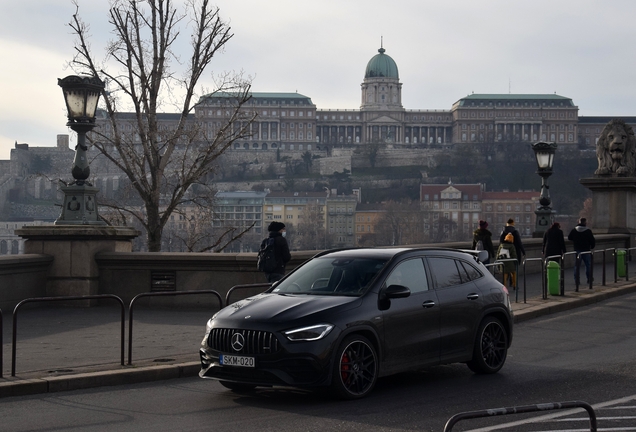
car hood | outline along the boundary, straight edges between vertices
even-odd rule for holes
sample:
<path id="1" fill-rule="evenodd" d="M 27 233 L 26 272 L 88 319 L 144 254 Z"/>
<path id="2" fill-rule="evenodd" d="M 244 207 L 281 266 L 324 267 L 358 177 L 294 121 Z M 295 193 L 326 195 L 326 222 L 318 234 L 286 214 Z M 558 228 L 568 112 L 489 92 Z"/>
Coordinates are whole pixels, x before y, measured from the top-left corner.
<path id="1" fill-rule="evenodd" d="M 248 318 L 250 322 L 259 321 L 281 322 L 300 319 L 323 312 L 336 309 L 343 311 L 358 307 L 361 303 L 361 298 L 357 297 L 280 294 L 264 293 L 233 303 L 222 310 L 215 316 L 215 320 L 223 321 L 237 319 L 243 321 Z"/>

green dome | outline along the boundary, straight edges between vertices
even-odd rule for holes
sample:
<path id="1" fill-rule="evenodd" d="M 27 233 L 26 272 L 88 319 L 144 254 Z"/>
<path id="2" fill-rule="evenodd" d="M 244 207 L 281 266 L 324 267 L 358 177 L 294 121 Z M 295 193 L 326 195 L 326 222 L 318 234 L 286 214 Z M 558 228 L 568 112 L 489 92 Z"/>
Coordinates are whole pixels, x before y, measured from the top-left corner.
<path id="1" fill-rule="evenodd" d="M 365 78 L 371 78 L 382 77 L 399 79 L 398 69 L 396 63 L 390 56 L 386 55 L 384 49 L 380 48 L 378 51 L 379 53 L 372 58 L 368 63 L 366 69 Z"/>

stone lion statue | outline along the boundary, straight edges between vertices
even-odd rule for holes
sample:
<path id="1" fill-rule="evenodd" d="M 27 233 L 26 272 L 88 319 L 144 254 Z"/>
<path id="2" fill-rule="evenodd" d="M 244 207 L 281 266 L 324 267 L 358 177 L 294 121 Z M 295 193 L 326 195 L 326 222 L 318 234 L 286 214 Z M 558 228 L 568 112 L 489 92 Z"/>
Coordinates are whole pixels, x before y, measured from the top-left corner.
<path id="1" fill-rule="evenodd" d="M 633 176 L 636 166 L 636 140 L 632 127 L 626 124 L 624 120 L 620 119 L 613 119 L 605 126 L 597 143 L 596 148 L 596 152 L 599 166 L 595 173 L 597 175 L 603 176 L 615 174 L 619 176 Z"/>

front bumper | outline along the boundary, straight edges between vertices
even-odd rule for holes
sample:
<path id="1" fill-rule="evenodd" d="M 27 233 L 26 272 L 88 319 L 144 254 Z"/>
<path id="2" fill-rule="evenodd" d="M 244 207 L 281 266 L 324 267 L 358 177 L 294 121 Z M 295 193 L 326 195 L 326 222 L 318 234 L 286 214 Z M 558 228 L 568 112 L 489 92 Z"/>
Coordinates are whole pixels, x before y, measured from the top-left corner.
<path id="1" fill-rule="evenodd" d="M 326 385 L 329 367 L 313 357 L 301 356 L 293 356 L 270 359 L 256 356 L 256 366 L 252 368 L 220 365 L 219 360 L 219 353 L 211 352 L 200 349 L 201 370 L 198 376 L 205 378 L 264 386 L 289 386 L 308 387 Z"/>
<path id="2" fill-rule="evenodd" d="M 221 354 L 241 354 L 212 349 L 208 344 L 207 338 L 203 342 L 199 351 L 201 366 L 199 377 L 262 386 L 279 386 L 312 387 L 328 385 L 330 381 L 331 357 L 337 338 L 337 332 L 332 332 L 323 339 L 317 341 L 295 342 L 279 339 L 280 347 L 276 353 L 260 353 L 247 355 L 255 358 L 255 367 L 242 367 L 221 365 L 219 359 Z"/>

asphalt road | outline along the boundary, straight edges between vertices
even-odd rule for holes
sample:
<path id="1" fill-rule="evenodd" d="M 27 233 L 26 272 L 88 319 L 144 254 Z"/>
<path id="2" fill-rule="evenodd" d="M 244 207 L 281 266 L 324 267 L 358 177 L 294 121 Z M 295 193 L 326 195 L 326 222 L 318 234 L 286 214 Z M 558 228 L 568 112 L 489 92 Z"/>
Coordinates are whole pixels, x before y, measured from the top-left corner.
<path id="1" fill-rule="evenodd" d="M 230 392 L 215 382 L 189 378 L 145 384 L 0 399 L 0 431 L 199 431 L 204 430 L 227 431 L 442 431 L 447 420 L 454 414 L 465 411 L 562 401 L 581 400 L 597 406 L 599 429 L 636 430 L 636 293 L 586 307 L 521 323 L 516 326 L 514 340 L 507 364 L 500 373 L 492 376 L 475 376 L 463 365 L 442 366 L 382 379 L 372 394 L 364 400 L 349 402 L 334 401 L 322 395 L 288 389 L 263 389 L 251 394 L 241 395 Z M 553 412 L 531 415 L 517 415 L 460 422 L 453 431 L 475 430 L 538 431 L 589 430 L 585 413 Z"/>

